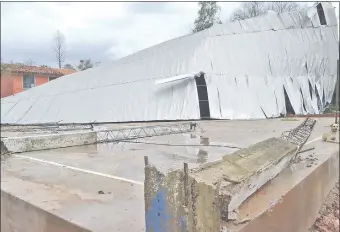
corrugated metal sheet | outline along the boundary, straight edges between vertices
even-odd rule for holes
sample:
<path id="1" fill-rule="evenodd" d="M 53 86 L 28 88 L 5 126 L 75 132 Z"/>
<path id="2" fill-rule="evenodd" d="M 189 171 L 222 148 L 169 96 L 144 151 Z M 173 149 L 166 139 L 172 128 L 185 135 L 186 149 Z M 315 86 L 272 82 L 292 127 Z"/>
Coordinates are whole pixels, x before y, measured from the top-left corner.
<path id="1" fill-rule="evenodd" d="M 66 123 L 135 121 L 200 119 L 200 112 L 196 86 L 193 75 L 199 72 L 204 72 L 209 96 L 210 114 L 212 118 L 227 119 L 246 119 L 276 117 L 286 113 L 285 101 L 283 87 L 285 87 L 295 112 L 299 114 L 318 113 L 315 88 L 324 104 L 331 101 L 336 81 L 336 61 L 339 57 L 338 50 L 337 23 L 334 19 L 335 13 L 330 3 L 322 3 L 328 25 L 317 24 L 318 13 L 312 12 L 314 7 L 307 13 L 296 12 L 281 14 L 270 12 L 262 17 L 218 25 L 198 33 L 167 41 L 118 60 L 113 63 L 66 76 L 16 95 L 1 100 L 1 107 L 5 110 L 1 114 L 1 123 L 31 123 L 62 122 Z M 309 81 L 313 89 L 309 91 Z"/>

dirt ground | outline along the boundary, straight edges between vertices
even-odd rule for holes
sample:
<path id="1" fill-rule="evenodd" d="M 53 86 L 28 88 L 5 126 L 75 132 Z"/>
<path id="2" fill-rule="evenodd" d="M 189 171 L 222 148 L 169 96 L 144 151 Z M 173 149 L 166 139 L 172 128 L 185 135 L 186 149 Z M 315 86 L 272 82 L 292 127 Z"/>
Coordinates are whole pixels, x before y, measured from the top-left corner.
<path id="1" fill-rule="evenodd" d="M 331 191 L 328 195 L 327 198 L 325 202 L 322 206 L 318 217 L 314 223 L 314 225 L 310 228 L 309 232 L 339 232 L 339 182 L 337 182 L 336 185 Z"/>

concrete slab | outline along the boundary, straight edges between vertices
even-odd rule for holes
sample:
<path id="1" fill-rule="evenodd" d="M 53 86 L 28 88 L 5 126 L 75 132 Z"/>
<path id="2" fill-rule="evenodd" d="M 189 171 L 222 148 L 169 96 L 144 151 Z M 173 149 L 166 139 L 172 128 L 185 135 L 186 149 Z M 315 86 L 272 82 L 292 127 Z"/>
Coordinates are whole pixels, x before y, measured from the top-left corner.
<path id="1" fill-rule="evenodd" d="M 77 146 L 82 145 L 95 143 L 97 139 L 97 135 L 96 132 L 65 132 L 67 133 L 55 134 L 44 134 L 24 136 L 15 137 L 1 138 L 1 140 L 8 151 L 17 153 L 20 152 L 25 152 L 30 151 L 51 149 L 63 147 Z"/>
<path id="2" fill-rule="evenodd" d="M 144 231 L 144 225 L 143 185 L 134 184 L 128 182 L 75 171 L 31 161 L 15 157 L 11 157 L 11 161 L 2 165 L 2 169 L 1 190 L 15 196 L 37 207 L 91 231 Z M 26 231 L 41 231 L 31 228 L 26 228 Z"/>
<path id="3" fill-rule="evenodd" d="M 183 162 L 188 162 L 190 167 L 195 167 L 202 163 L 220 159 L 223 155 L 231 153 L 238 149 L 229 147 L 245 147 L 270 137 L 278 137 L 282 131 L 296 127 L 303 119 L 299 121 L 282 121 L 278 119 L 271 120 L 241 121 L 201 121 L 197 123 L 206 131 L 186 134 L 181 134 L 140 139 L 134 142 L 114 144 L 100 144 L 22 153 L 18 156 L 13 155 L 2 161 L 1 170 L 1 189 L 38 208 L 91 231 L 141 231 L 145 230 L 144 207 L 144 190 L 143 185 L 135 184 L 144 181 L 144 165 L 143 156 L 148 155 L 151 163 L 157 165 L 166 172 L 183 166 Z M 319 118 L 309 141 L 320 141 L 322 133 L 329 130 L 328 126 L 334 121 L 330 118 Z M 134 124 L 111 124 L 102 126 L 113 126 L 128 127 Z M 25 232 L 37 232 L 36 228 L 26 228 Z M 146 124 L 138 123 L 134 126 L 141 126 Z M 104 194 L 97 193 L 102 190 Z"/>
<path id="4" fill-rule="evenodd" d="M 259 231 L 268 232 L 272 231 L 283 232 L 290 231 L 303 232 L 307 231 L 314 222 L 318 214 L 320 208 L 327 195 L 339 178 L 339 148 L 337 144 L 328 144 L 322 141 L 306 144 L 305 149 L 314 147 L 315 149 L 300 154 L 292 165 L 283 170 L 279 175 L 246 200 L 241 206 L 236 216 L 236 220 L 228 222 L 224 226 L 224 232 L 246 232 Z"/>

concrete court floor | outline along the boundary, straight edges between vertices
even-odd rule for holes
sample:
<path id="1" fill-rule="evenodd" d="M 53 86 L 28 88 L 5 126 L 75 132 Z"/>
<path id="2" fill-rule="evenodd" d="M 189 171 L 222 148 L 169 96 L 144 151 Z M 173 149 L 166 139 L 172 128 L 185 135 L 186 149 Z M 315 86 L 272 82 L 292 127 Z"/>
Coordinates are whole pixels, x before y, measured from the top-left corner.
<path id="1" fill-rule="evenodd" d="M 189 167 L 194 167 L 201 163 L 216 160 L 227 154 L 237 150 L 227 146 L 245 147 L 271 137 L 279 137 L 284 130 L 292 129 L 301 123 L 303 119 L 296 121 L 286 121 L 279 119 L 269 120 L 235 121 L 199 121 L 198 123 L 205 131 L 200 133 L 199 127 L 195 133 L 178 134 L 141 139 L 132 142 L 101 144 L 31 152 L 14 155 L 1 162 L 1 188 L 6 191 L 39 207 L 92 231 L 145 231 L 144 212 L 144 191 L 143 187 L 144 175 L 144 155 L 149 156 L 150 163 L 167 170 L 181 168 L 184 162 L 189 162 Z M 315 128 L 309 140 L 312 143 L 321 139 L 322 133 L 330 131 L 328 126 L 335 120 L 331 118 L 318 118 Z M 142 123 L 135 126 L 142 126 L 146 123 Z M 103 191 L 104 195 L 97 192 Z M 111 123 L 108 127 L 114 127 Z M 119 127 L 125 126 L 119 123 Z"/>

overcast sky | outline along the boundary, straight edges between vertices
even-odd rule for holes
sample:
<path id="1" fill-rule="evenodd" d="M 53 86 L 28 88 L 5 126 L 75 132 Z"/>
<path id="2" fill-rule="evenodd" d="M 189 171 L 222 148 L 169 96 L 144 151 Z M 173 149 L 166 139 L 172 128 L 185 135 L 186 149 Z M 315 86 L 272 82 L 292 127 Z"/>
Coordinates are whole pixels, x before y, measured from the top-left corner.
<path id="1" fill-rule="evenodd" d="M 190 33 L 193 27 L 193 23 L 197 15 L 198 6 L 196 2 L 76 2 L 62 2 L 58 3 L 48 2 L 43 3 L 33 2 L 1 2 L 1 58 L 5 61 L 23 62 L 29 60 L 33 60 L 37 66 L 44 64 L 53 67 L 58 67 L 53 49 L 53 37 L 58 29 L 65 35 L 67 50 L 65 63 L 76 64 L 82 59 L 90 59 L 96 61 L 107 62 L 159 43 Z M 221 12 L 220 17 L 222 21 L 228 20 L 231 13 L 241 2 L 220 2 Z"/>

